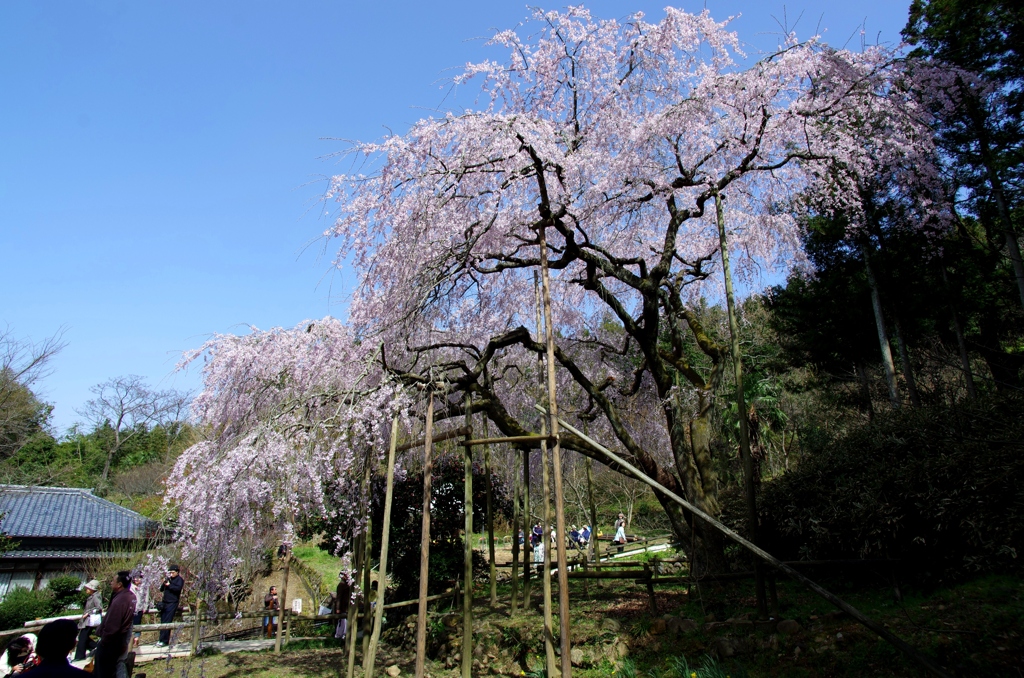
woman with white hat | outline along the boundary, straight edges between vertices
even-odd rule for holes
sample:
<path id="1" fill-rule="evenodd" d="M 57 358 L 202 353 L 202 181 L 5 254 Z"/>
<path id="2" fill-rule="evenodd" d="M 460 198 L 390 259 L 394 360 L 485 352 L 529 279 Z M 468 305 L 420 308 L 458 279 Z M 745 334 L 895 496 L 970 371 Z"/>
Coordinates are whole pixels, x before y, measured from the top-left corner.
<path id="1" fill-rule="evenodd" d="M 101 596 L 99 592 L 100 582 L 94 579 L 84 584 L 81 588 L 89 595 L 83 607 L 83 613 L 78 623 L 79 633 L 75 656 L 75 661 L 85 659 L 90 646 L 90 633 L 100 625 L 103 609 Z"/>

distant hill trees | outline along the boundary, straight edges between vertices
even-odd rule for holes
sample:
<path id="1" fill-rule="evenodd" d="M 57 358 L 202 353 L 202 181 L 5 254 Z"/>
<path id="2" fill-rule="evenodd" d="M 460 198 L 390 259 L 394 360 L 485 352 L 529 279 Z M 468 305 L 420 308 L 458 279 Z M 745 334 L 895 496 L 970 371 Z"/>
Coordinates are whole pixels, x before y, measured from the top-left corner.
<path id="1" fill-rule="evenodd" d="M 102 493 L 120 495 L 136 509 L 148 513 L 158 509 L 161 503 L 156 496 L 162 494 L 163 480 L 179 453 L 193 441 L 193 427 L 186 421 L 189 395 L 175 390 L 158 391 L 150 388 L 142 377 L 132 375 L 114 378 L 93 387 L 94 398 L 79 412 L 89 420 L 88 428 L 78 423 L 62 435 L 55 433 L 50 421 L 52 406 L 40 398 L 33 389 L 37 381 L 47 375 L 52 358 L 65 346 L 60 334 L 40 342 L 18 339 L 8 327 L 0 332 L 0 483 L 13 484 L 91 487 Z"/>

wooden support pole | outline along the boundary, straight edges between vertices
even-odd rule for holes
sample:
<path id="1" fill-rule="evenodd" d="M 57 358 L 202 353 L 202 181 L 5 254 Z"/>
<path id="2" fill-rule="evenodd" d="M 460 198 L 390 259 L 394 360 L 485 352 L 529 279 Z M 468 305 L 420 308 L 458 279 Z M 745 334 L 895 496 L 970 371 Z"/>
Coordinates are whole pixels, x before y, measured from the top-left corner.
<path id="1" fill-rule="evenodd" d="M 457 597 L 459 593 L 457 589 L 452 589 L 445 593 L 428 596 L 427 602 L 434 602 L 450 598 Z M 419 599 L 412 599 L 412 600 L 389 603 L 383 606 L 384 610 L 411 606 L 419 604 Z"/>
<path id="2" fill-rule="evenodd" d="M 424 462 L 423 473 L 424 477 L 423 506 L 421 529 L 421 554 L 416 644 L 415 678 L 424 678 L 426 652 L 427 604 L 429 569 L 430 522 L 432 469 L 432 440 L 434 412 L 434 401 L 432 391 L 428 396 L 424 448 Z"/>
<path id="3" fill-rule="evenodd" d="M 540 442 L 546 442 L 553 443 L 555 439 L 551 436 L 543 434 L 535 435 L 501 437 L 474 439 L 468 440 L 461 444 L 468 446 L 473 446 L 497 444 L 503 443 L 514 444 L 534 444 Z"/>
<path id="4" fill-rule="evenodd" d="M 437 434 L 432 437 L 434 443 L 467 436 L 470 433 L 463 427 L 459 427 Z M 413 442 L 402 444 L 396 447 L 396 452 L 402 452 L 421 447 L 425 444 L 425 438 L 421 438 Z"/>
<path id="5" fill-rule="evenodd" d="M 191 656 L 195 656 L 197 654 L 200 637 L 200 620 L 201 616 L 200 613 L 201 599 L 197 595 L 196 604 L 196 608 L 191 646 Z"/>
<path id="6" fill-rule="evenodd" d="M 551 573 L 550 569 L 551 543 L 550 534 L 551 530 L 550 479 L 547 443 L 546 439 L 540 442 L 541 450 L 543 511 L 542 532 L 540 543 L 543 547 L 543 566 L 542 575 L 543 597 L 543 633 L 545 644 L 546 666 L 546 677 L 551 678 L 555 675 L 555 655 L 553 633 L 553 620 L 551 598 Z M 536 303 L 538 338 L 542 336 L 541 300 L 535 272 L 534 276 Z M 543 379 L 545 362 L 551 358 L 538 358 L 538 378 Z M 547 417 L 541 417 L 541 435 L 547 434 Z"/>
<path id="7" fill-rule="evenodd" d="M 285 544 L 284 569 L 283 584 L 280 599 L 278 621 L 276 633 L 274 652 L 280 655 L 282 641 L 284 612 L 287 599 L 287 592 L 289 576 L 291 553 L 291 549 L 290 545 Z"/>
<path id="8" fill-rule="evenodd" d="M 350 603 L 348 611 L 346 628 L 347 660 L 347 678 L 354 678 L 357 631 L 356 626 L 358 620 L 358 606 Z M 353 541 L 352 553 L 354 569 L 351 578 L 351 583 L 354 587 L 360 581 L 361 567 L 361 555 L 364 551 L 362 546 L 366 534 L 356 537 Z"/>
<path id="9" fill-rule="evenodd" d="M 650 611 L 652 615 L 657 615 L 657 608 L 653 583 L 652 578 L 652 572 L 649 564 L 646 561 L 643 566 L 646 582 L 646 586 L 649 598 Z"/>
<path id="10" fill-rule="evenodd" d="M 800 573 L 791 566 L 776 558 L 670 490 L 618 455 L 560 419 L 561 426 L 578 436 L 597 451 L 603 454 L 626 470 L 635 478 L 655 489 L 693 513 L 696 517 L 723 533 L 727 537 L 747 549 L 766 562 L 795 579 L 878 635 L 898 649 L 920 666 L 939 678 L 951 678 L 948 674 L 935 662 L 892 633 L 882 625 L 875 622 L 855 608 Z M 540 412 L 546 411 L 542 406 L 535 406 Z"/>
<path id="11" fill-rule="evenodd" d="M 363 495 L 367 506 L 366 517 L 366 536 L 363 544 L 364 548 L 363 561 L 363 587 L 362 610 L 363 632 L 362 644 L 363 662 L 364 673 L 368 663 L 368 654 L 372 620 L 372 568 L 371 564 L 372 544 L 372 516 L 369 509 L 370 505 L 369 491 L 370 485 L 370 475 L 368 471 L 366 479 L 367 492 Z"/>
<path id="12" fill-rule="evenodd" d="M 588 569 L 588 558 L 586 553 L 583 553 L 581 561 L 582 565 L 582 571 L 587 573 Z M 583 588 L 584 596 L 589 597 L 589 587 L 588 580 L 584 578 L 583 584 Z"/>
<path id="13" fill-rule="evenodd" d="M 563 678 L 571 678 L 571 643 L 569 631 L 570 619 L 566 548 L 566 529 L 564 513 L 564 491 L 558 423 L 557 394 L 554 358 L 554 333 L 549 270 L 547 259 L 546 224 L 538 228 L 544 315 L 546 335 L 548 411 L 550 421 L 548 430 L 555 440 L 553 451 L 553 462 L 555 502 L 555 514 L 557 538 L 557 555 L 559 586 L 559 614 L 561 673 Z"/>
<path id="14" fill-rule="evenodd" d="M 490 601 L 491 608 L 497 607 L 496 552 L 494 536 L 493 491 L 490 446 L 486 445 L 484 449 L 484 469 L 486 480 L 486 523 L 488 547 Z M 488 430 L 488 420 L 484 415 L 483 422 L 484 435 L 487 436 Z"/>
<path id="15" fill-rule="evenodd" d="M 540 544 L 543 548 L 542 588 L 543 592 L 543 628 L 547 666 L 547 671 L 546 675 L 550 677 L 555 675 L 555 656 L 553 632 L 551 569 L 551 525 L 550 484 L 549 462 L 546 443 L 542 442 L 541 447 L 543 509 L 542 534 Z"/>
<path id="16" fill-rule="evenodd" d="M 365 528 L 354 545 L 353 556 L 355 563 L 355 575 L 353 579 L 353 585 L 358 586 L 361 582 L 365 582 L 368 564 L 366 556 L 368 552 L 366 544 L 371 540 L 369 513 L 370 451 L 368 448 L 364 461 L 364 473 L 361 492 L 363 500 L 360 514 L 363 519 Z M 350 605 L 347 629 L 348 639 L 348 667 L 347 678 L 354 678 L 356 643 L 358 636 L 357 624 L 359 620 L 359 610 L 357 605 Z M 363 602 L 368 596 L 368 587 L 363 585 Z"/>
<path id="17" fill-rule="evenodd" d="M 747 512 L 748 534 L 752 543 L 758 544 L 758 515 L 756 505 L 755 469 L 751 449 L 746 406 L 744 395 L 742 367 L 738 321 L 736 313 L 725 223 L 723 197 L 716 189 L 715 196 L 717 223 L 718 227 L 730 332 L 730 341 L 736 385 L 737 414 L 739 421 L 740 449 L 744 470 L 744 484 Z M 764 573 L 764 567 L 760 560 L 755 559 L 755 586 L 758 615 L 760 619 L 767 619 L 768 615 Z"/>
<path id="18" fill-rule="evenodd" d="M 522 452 L 523 460 L 523 515 L 522 520 L 524 528 L 523 573 L 523 588 L 522 603 L 524 612 L 528 610 L 531 598 L 531 562 L 529 545 L 532 532 L 532 526 L 530 473 L 530 462 L 531 452 L 528 448 Z"/>
<path id="19" fill-rule="evenodd" d="M 384 512 L 382 527 L 382 540 L 378 572 L 378 596 L 369 651 L 369 659 L 366 663 L 365 678 L 372 678 L 380 635 L 384 608 L 384 597 L 387 568 L 391 516 L 394 490 L 394 480 L 399 419 L 397 415 L 393 418 L 389 453 L 387 463 L 386 490 Z"/>
<path id="20" fill-rule="evenodd" d="M 518 571 L 520 551 L 519 536 L 520 525 L 522 521 L 522 514 L 520 509 L 521 493 L 521 485 L 519 474 L 515 472 L 515 465 L 513 461 L 513 507 L 512 530 L 512 549 L 510 614 L 514 616 L 517 612 L 518 596 Z M 525 529 L 523 531 L 525 543 Z"/>
<path id="21" fill-rule="evenodd" d="M 594 486 L 593 469 L 593 460 L 588 455 L 585 459 L 587 478 L 587 486 L 589 507 L 590 511 L 591 531 L 590 537 L 587 548 L 589 558 L 596 560 L 596 548 L 598 528 L 596 503 L 594 497 L 593 484 Z"/>
<path id="22" fill-rule="evenodd" d="M 472 678 L 473 624 L 472 596 L 473 592 L 473 547 L 472 543 L 473 527 L 473 448 L 466 444 L 463 449 L 464 453 L 464 539 L 463 608 L 463 628 L 461 670 L 462 678 Z M 467 390 L 464 401 L 465 417 L 465 427 L 471 430 L 472 424 L 471 395 Z M 471 431 L 466 437 L 471 438 Z"/>

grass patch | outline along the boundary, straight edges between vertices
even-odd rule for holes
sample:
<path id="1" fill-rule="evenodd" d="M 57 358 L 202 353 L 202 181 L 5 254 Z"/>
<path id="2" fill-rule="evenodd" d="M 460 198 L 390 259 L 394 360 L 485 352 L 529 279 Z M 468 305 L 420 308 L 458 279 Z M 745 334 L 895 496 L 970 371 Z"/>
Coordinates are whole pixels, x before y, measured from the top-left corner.
<path id="1" fill-rule="evenodd" d="M 341 568 L 341 559 L 321 549 L 317 545 L 305 544 L 294 546 L 292 553 L 294 557 L 299 559 L 306 565 L 317 572 L 328 587 L 333 590 L 337 582 L 339 572 Z"/>
<path id="2" fill-rule="evenodd" d="M 782 618 L 797 620 L 802 630 L 790 636 L 778 634 L 773 626 L 736 623 L 706 626 L 705 618 L 720 621 L 756 617 L 752 582 L 694 587 L 668 586 L 658 587 L 658 614 L 651 615 L 645 587 L 615 580 L 599 587 L 592 582 L 586 595 L 580 583 L 571 583 L 573 647 L 582 649 L 588 657 L 573 673 L 578 678 L 857 678 L 893 678 L 923 674 L 886 643 L 798 585 L 780 580 L 778 587 Z M 1015 676 L 1024 662 L 1024 583 L 1010 576 L 989 576 L 968 583 L 931 590 L 913 590 L 898 602 L 890 588 L 834 578 L 822 582 L 841 597 L 959 676 Z M 544 650 L 537 588 L 529 612 L 508 616 L 508 589 L 502 586 L 499 608 L 489 608 L 486 583 L 481 582 L 476 594 L 476 642 L 484 644 L 490 666 L 474 670 L 474 675 L 542 675 Z M 284 654 L 244 653 L 172 661 L 167 670 L 185 678 L 317 678 L 344 675 L 344 651 L 330 640 L 292 643 Z M 414 662 L 412 647 L 392 647 L 384 643 L 377 662 L 379 676 L 388 666 L 399 665 L 402 675 L 411 675 Z M 429 659 L 426 672 L 435 678 L 456 678 L 460 667 L 443 654 Z M 695 629 L 675 635 L 657 632 L 663 615 L 697 621 Z M 441 616 L 431 616 L 436 645 L 460 643 L 460 631 L 441 625 Z M 156 665 L 147 671 L 154 677 L 164 674 Z"/>

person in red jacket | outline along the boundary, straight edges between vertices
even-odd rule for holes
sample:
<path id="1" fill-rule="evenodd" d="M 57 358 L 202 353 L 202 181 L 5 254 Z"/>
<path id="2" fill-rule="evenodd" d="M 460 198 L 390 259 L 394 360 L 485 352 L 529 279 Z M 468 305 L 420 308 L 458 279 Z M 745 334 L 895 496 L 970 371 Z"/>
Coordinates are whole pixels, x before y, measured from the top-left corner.
<path id="1" fill-rule="evenodd" d="M 100 640 L 95 656 L 94 675 L 98 678 L 118 678 L 118 664 L 124 662 L 130 649 L 134 615 L 137 602 L 135 594 L 131 590 L 131 580 L 129 571 L 120 571 L 110 583 L 113 594 L 105 616 L 99 630 Z"/>

